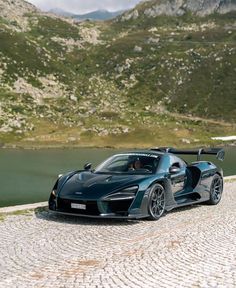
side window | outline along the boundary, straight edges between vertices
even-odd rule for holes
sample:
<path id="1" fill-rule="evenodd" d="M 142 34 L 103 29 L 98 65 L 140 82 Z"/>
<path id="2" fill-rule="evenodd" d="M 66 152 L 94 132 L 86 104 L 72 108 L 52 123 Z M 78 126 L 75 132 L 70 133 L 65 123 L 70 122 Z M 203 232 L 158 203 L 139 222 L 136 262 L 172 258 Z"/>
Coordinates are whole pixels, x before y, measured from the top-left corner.
<path id="1" fill-rule="evenodd" d="M 172 156 L 171 159 L 171 166 L 176 166 L 174 167 L 182 168 L 187 166 L 185 162 L 181 159 L 175 156 Z"/>
<path id="2" fill-rule="evenodd" d="M 172 164 L 171 167 L 174 167 L 181 168 L 180 163 L 178 162 L 176 162 Z"/>

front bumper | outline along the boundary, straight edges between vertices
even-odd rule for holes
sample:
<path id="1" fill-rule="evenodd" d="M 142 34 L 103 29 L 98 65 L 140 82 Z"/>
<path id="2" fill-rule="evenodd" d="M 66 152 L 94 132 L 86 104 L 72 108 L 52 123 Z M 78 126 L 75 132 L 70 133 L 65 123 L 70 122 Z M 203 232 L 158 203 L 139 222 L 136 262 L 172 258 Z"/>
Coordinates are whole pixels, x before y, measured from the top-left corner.
<path id="1" fill-rule="evenodd" d="M 125 201 L 114 201 L 110 202 L 102 201 L 96 200 L 98 201 L 71 199 L 63 199 L 59 197 L 54 199 L 50 197 L 49 202 L 49 210 L 59 214 L 78 216 L 83 217 L 94 218 L 125 219 L 139 219 L 143 218 L 148 217 L 144 211 L 139 208 L 132 208 L 133 200 Z M 87 208 L 84 210 L 72 208 L 72 204 L 81 204 Z"/>

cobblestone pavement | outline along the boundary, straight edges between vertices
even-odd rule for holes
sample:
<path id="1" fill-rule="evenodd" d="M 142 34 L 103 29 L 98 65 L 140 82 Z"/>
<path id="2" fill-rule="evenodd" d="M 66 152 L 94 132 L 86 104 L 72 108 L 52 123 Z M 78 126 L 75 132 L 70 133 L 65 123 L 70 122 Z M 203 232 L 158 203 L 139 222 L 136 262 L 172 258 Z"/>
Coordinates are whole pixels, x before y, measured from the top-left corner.
<path id="1" fill-rule="evenodd" d="M 19 287 L 76 287 L 80 288 L 89 287 L 200 287 L 236 287 L 236 183 L 226 183 L 223 199 L 220 204 L 216 206 L 199 205 L 175 210 L 167 214 L 158 221 L 135 221 L 93 220 L 55 215 L 46 211 L 38 211 L 23 215 L 11 215 L 0 221 L 0 287 L 8 288 Z"/>

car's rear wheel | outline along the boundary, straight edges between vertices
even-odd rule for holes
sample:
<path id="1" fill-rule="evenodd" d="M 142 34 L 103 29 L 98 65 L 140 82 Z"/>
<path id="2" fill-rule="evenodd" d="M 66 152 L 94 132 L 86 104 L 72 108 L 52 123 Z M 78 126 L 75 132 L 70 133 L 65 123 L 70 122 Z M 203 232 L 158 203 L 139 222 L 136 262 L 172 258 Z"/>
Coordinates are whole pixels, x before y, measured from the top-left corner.
<path id="1" fill-rule="evenodd" d="M 210 198 L 208 202 L 207 200 L 207 204 L 214 205 L 218 204 L 220 201 L 222 196 L 223 188 L 223 180 L 221 176 L 217 174 L 215 174 L 212 180 L 210 191 Z"/>
<path id="2" fill-rule="evenodd" d="M 156 183 L 158 184 L 155 184 L 151 187 L 149 195 L 148 208 L 149 215 L 148 219 L 152 220 L 156 220 L 160 218 L 163 214 L 165 210 L 165 191 L 164 187 L 160 184 Z"/>

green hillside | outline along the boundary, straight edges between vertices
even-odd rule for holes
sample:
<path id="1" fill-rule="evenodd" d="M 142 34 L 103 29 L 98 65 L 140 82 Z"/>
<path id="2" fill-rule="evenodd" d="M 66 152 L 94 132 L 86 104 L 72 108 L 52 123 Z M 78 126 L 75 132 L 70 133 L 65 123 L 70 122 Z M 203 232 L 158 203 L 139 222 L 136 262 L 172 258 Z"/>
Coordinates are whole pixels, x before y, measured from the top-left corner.
<path id="1" fill-rule="evenodd" d="M 201 17 L 188 13 L 182 16 L 168 16 L 148 17 L 140 12 L 148 3 L 138 5 L 139 16 L 126 20 L 121 16 L 112 21 L 98 23 L 89 21 L 77 23 L 37 12 L 24 14 L 25 24 L 2 17 L 0 21 L 0 138 L 2 145 L 33 146 L 104 146 L 127 147 L 160 145 L 197 146 L 205 144 L 213 144 L 212 136 L 230 135 L 236 132 L 235 122 L 236 118 L 236 54 L 236 13 L 216 14 Z"/>
<path id="2" fill-rule="evenodd" d="M 236 12 L 225 15 L 212 15 L 207 17 L 201 18 L 188 14 L 182 17 L 173 17 L 161 16 L 157 18 L 151 18 L 141 17 L 135 20 L 127 21 L 122 25 L 123 30 L 127 30 L 132 27 L 129 34 L 113 43 L 115 51 L 114 55 L 119 51 L 124 51 L 120 54 L 124 59 L 136 44 L 143 50 L 141 52 L 128 55 L 135 60 L 134 69 L 138 82 L 132 90 L 130 96 L 139 94 L 138 91 L 142 91 L 143 98 L 154 102 L 161 101 L 171 111 L 205 117 L 235 122 L 236 116 L 236 82 L 235 78 L 236 60 L 235 50 L 236 46 L 236 39 L 235 26 Z M 118 28 L 120 23 L 114 23 Z"/>

